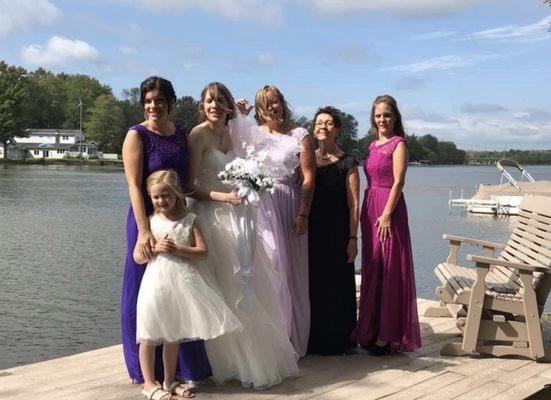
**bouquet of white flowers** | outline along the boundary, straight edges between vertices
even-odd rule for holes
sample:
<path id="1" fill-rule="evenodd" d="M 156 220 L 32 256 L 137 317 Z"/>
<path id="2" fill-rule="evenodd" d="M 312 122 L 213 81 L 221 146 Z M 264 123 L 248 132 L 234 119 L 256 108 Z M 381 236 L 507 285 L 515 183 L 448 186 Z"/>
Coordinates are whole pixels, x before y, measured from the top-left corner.
<path id="1" fill-rule="evenodd" d="M 275 181 L 270 175 L 270 173 L 264 163 L 267 156 L 266 150 L 255 152 L 254 146 L 250 146 L 243 142 L 243 147 L 247 150 L 244 158 L 237 157 L 226 165 L 224 170 L 218 173 L 218 177 L 223 183 L 231 186 L 237 189 L 237 194 L 253 205 L 259 204 L 260 194 L 265 191 L 272 192 L 275 188 Z"/>

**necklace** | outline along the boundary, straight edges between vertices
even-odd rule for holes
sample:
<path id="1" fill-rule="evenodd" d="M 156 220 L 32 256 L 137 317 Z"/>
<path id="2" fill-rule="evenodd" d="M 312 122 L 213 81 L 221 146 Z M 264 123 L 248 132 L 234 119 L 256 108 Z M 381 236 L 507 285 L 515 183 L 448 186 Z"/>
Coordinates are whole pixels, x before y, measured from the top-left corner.
<path id="1" fill-rule="evenodd" d="M 342 150 L 339 148 L 338 148 L 332 153 L 330 153 L 328 152 L 324 154 L 320 154 L 319 157 L 323 160 L 329 160 L 333 158 L 334 158 L 338 159 L 342 154 Z"/>

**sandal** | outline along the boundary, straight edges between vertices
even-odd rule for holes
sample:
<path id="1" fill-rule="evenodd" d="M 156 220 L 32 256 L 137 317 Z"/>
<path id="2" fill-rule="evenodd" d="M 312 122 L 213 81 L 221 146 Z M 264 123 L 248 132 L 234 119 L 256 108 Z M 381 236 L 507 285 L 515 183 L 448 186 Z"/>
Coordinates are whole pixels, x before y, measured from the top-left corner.
<path id="1" fill-rule="evenodd" d="M 157 381 L 157 386 L 152 388 L 148 390 L 144 388 L 141 393 L 148 399 L 146 400 L 172 400 L 172 398 L 171 393 L 165 390 L 163 390 L 163 387 Z"/>
<path id="2" fill-rule="evenodd" d="M 189 386 L 187 385 L 182 384 L 177 381 L 173 381 L 168 387 L 164 381 L 163 384 L 163 389 L 172 394 L 185 398 L 194 398 L 195 396 L 195 392 L 191 391 Z"/>

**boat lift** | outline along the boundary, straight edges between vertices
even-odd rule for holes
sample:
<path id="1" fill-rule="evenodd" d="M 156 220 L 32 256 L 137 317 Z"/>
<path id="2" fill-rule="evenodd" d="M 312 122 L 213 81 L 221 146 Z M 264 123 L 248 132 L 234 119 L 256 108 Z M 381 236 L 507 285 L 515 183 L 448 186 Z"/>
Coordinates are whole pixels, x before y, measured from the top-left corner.
<path id="1" fill-rule="evenodd" d="M 507 171 L 505 167 L 513 167 L 521 172 L 520 182 L 526 181 L 531 182 L 535 182 L 535 180 L 525 168 L 517 162 L 509 159 L 502 159 L 496 162 L 496 166 L 501 172 L 499 188 L 501 188 L 505 178 L 511 186 L 515 189 L 513 193 L 510 192 L 501 194 L 497 191 L 485 198 L 475 198 L 465 199 L 463 196 L 463 190 L 462 188 L 460 198 L 452 198 L 452 192 L 450 189 L 449 204 L 449 213 L 451 213 L 453 207 L 458 207 L 463 212 L 508 216 L 511 215 L 518 215 L 520 202 L 521 202 L 523 195 L 519 182 Z"/>

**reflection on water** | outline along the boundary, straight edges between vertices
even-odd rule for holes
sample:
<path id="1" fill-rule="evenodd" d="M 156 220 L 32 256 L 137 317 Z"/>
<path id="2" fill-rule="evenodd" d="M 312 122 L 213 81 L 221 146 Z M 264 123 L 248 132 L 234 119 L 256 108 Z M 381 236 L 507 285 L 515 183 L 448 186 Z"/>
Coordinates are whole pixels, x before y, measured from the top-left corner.
<path id="1" fill-rule="evenodd" d="M 0 171 L 0 369 L 120 343 L 119 308 L 124 248 L 124 226 L 128 203 L 127 191 L 122 170 L 102 167 L 5 165 Z M 495 167 L 414 167 L 409 169 L 405 191 L 409 213 L 415 263 L 418 296 L 432 298 L 437 281 L 433 273 L 434 265 L 446 258 L 449 247 L 441 238 L 444 232 L 496 241 L 506 240 L 514 218 L 449 214 L 447 203 L 450 191 L 464 189 L 466 198 L 473 194 L 478 183 L 496 183 L 500 179 Z M 528 168 L 535 178 L 551 180 L 551 166 Z"/>

